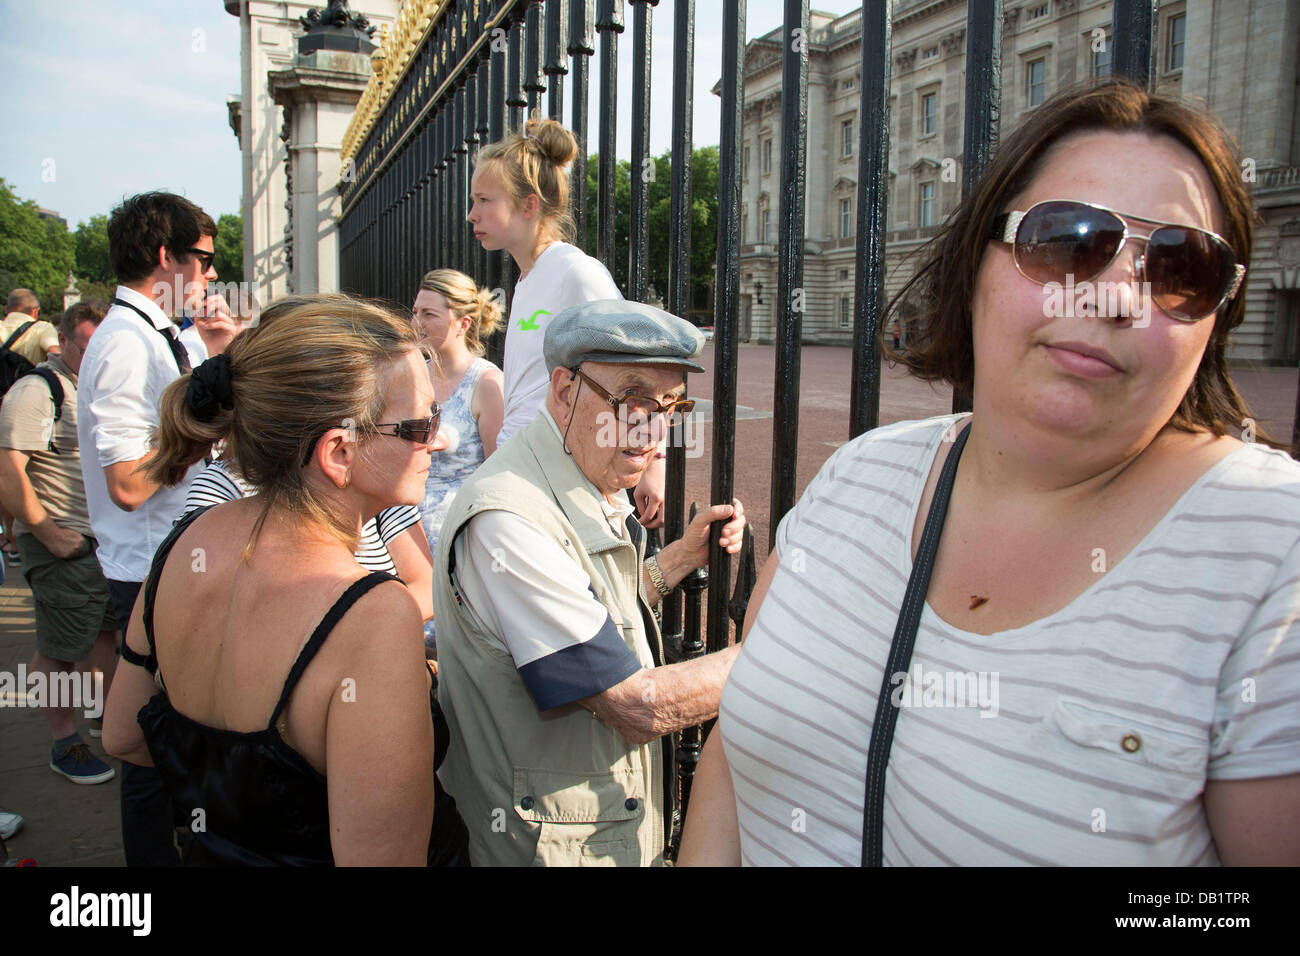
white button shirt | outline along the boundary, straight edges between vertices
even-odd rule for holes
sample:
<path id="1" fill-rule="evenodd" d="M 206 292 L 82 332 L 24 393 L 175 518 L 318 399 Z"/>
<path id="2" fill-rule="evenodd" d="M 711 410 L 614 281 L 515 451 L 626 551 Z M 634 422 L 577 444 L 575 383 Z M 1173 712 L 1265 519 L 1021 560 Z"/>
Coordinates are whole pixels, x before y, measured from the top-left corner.
<path id="1" fill-rule="evenodd" d="M 200 335 L 196 326 L 192 325 L 179 333 L 179 340 L 186 349 L 192 367 L 196 368 L 209 357 L 206 346 Z"/>
<path id="2" fill-rule="evenodd" d="M 135 310 L 113 304 L 88 344 L 81 366 L 77 394 L 78 430 L 82 470 L 91 525 L 98 544 L 98 558 L 107 579 L 129 582 L 143 582 L 156 549 L 169 532 L 175 519 L 182 514 L 189 483 L 203 466 L 197 464 L 175 488 L 161 488 L 133 513 L 118 508 L 109 497 L 104 468 L 115 463 L 138 460 L 151 450 L 153 433 L 159 422 L 159 404 L 164 389 L 180 375 L 173 353 L 158 329 L 175 334 L 175 325 L 150 298 L 119 285 L 114 296 L 133 304 L 154 322 L 152 330 Z"/>

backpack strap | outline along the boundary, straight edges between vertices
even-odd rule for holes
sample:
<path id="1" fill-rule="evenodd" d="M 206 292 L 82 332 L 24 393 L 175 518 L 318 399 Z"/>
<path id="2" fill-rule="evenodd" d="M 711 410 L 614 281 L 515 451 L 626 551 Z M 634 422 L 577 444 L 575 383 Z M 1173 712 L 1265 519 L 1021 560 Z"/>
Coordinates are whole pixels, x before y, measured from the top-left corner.
<path id="1" fill-rule="evenodd" d="M 26 372 L 19 378 L 34 374 L 45 380 L 49 388 L 54 405 L 54 413 L 53 422 L 57 423 L 61 418 L 63 405 L 65 400 L 65 393 L 57 373 L 47 365 L 40 365 Z M 54 441 L 54 429 L 51 428 L 48 450 L 59 453 Z"/>
<path id="2" fill-rule="evenodd" d="M 0 346 L 0 350 L 10 350 L 13 344 L 17 341 L 35 324 L 35 320 L 31 320 L 22 325 Z"/>

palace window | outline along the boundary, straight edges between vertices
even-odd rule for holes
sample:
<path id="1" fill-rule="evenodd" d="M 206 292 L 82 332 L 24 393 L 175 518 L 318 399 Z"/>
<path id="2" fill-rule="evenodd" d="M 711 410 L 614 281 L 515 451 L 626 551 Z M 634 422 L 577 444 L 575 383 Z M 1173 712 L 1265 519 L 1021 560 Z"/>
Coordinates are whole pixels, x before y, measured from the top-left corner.
<path id="1" fill-rule="evenodd" d="M 1092 49 L 1092 77 L 1097 78 L 1108 77 L 1111 73 L 1111 57 L 1109 36 L 1101 43 L 1101 49 Z"/>
<path id="2" fill-rule="evenodd" d="M 1171 17 L 1167 31 L 1167 70 L 1171 71 L 1182 70 L 1184 62 L 1185 40 L 1185 14 Z"/>
<path id="3" fill-rule="evenodd" d="M 919 202 L 918 219 L 920 227 L 929 227 L 934 225 L 934 210 L 935 184 L 932 182 L 920 183 L 919 190 Z"/>
<path id="4" fill-rule="evenodd" d="M 1045 58 L 1041 58 L 1030 61 L 1026 66 L 1026 100 L 1028 107 L 1032 108 L 1041 104 L 1045 97 Z"/>

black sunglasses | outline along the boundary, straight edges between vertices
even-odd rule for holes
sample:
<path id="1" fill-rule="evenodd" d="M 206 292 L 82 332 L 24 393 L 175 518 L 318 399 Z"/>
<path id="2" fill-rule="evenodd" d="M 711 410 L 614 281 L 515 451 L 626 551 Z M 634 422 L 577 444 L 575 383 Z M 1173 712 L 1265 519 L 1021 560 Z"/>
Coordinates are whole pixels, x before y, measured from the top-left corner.
<path id="1" fill-rule="evenodd" d="M 436 403 L 433 407 L 433 413 L 430 417 L 422 419 L 404 420 L 397 423 L 378 424 L 375 428 L 394 428 L 393 433 L 379 433 L 386 437 L 396 437 L 419 444 L 428 444 L 438 428 L 441 409 Z"/>
<path id="2" fill-rule="evenodd" d="M 200 257 L 200 263 L 204 272 L 208 271 L 212 266 L 215 259 L 215 251 L 209 251 L 196 248 L 185 249 L 183 253 Z"/>
<path id="3" fill-rule="evenodd" d="M 439 424 L 441 408 L 434 402 L 432 414 L 428 418 L 405 420 L 395 423 L 376 424 L 375 428 L 393 428 L 392 432 L 379 432 L 381 437 L 396 437 L 419 444 L 428 444 L 436 434 Z M 313 450 L 325 432 L 322 432 L 308 447 L 303 460 L 303 467 L 307 467 L 310 463 Z M 330 426 L 331 428 L 344 426 Z"/>
<path id="4" fill-rule="evenodd" d="M 1145 243 L 1145 249 L 1134 265 L 1137 279 L 1150 284 L 1152 301 L 1166 314 L 1179 321 L 1195 322 L 1219 311 L 1239 291 L 1247 268 L 1236 261 L 1230 245 L 1219 235 L 1200 228 L 1133 216 L 1083 201 L 1049 200 L 1034 204 L 1026 211 L 1011 211 L 993 219 L 992 238 L 1012 245 L 1015 264 L 1022 275 L 1038 284 L 1090 281 L 1108 269 L 1129 240 Z M 1128 219 L 1157 226 L 1148 236 L 1134 235 L 1128 229 Z"/>

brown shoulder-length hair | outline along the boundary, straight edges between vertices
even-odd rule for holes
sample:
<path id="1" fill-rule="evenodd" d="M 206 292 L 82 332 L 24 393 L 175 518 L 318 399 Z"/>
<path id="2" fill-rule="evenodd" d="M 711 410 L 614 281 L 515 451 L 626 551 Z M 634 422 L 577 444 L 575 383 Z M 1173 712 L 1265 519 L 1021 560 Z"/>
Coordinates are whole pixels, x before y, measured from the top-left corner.
<path id="1" fill-rule="evenodd" d="M 1008 203 L 1031 185 L 1050 149 L 1062 139 L 1088 131 L 1140 132 L 1171 137 L 1200 158 L 1223 208 L 1223 235 L 1240 263 L 1250 263 L 1256 214 L 1244 184 L 1239 150 L 1231 135 L 1213 115 L 1171 97 L 1152 94 L 1128 80 L 1117 78 L 1099 84 L 1066 88 L 1048 100 L 1003 140 L 982 176 L 923 252 L 920 268 L 891 301 L 881 325 L 881 352 L 925 381 L 946 381 L 961 391 L 973 389 L 972 311 L 977 274 L 991 234 L 994 217 L 1009 210 Z M 1228 334 L 1244 320 L 1244 285 L 1213 320 L 1215 325 L 1194 378 L 1169 424 L 1183 431 L 1208 430 L 1219 436 L 1238 428 L 1249 413 L 1229 376 L 1225 356 Z M 906 330 L 907 345 L 895 351 L 882 333 L 895 320 Z"/>

